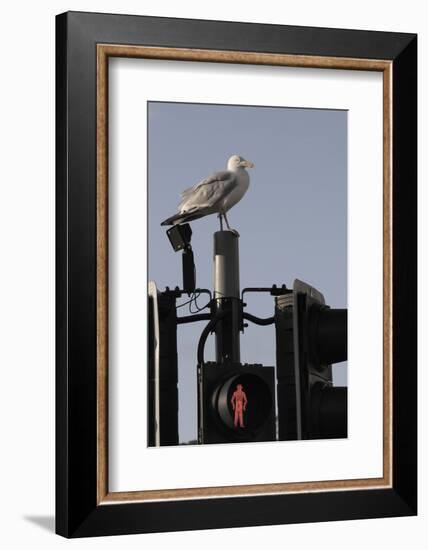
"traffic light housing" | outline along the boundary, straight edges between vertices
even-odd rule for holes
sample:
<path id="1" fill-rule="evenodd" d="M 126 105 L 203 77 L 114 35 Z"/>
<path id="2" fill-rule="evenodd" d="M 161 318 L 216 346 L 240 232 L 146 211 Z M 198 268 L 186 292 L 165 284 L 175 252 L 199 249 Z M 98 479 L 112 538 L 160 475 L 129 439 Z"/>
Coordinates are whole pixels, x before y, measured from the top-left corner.
<path id="1" fill-rule="evenodd" d="M 150 282 L 149 287 L 148 314 L 148 441 L 148 446 L 157 446 L 178 445 L 179 441 L 178 426 L 178 369 L 177 346 L 177 321 L 176 306 L 177 292 L 173 291 L 158 292 L 154 283 Z"/>
<path id="2" fill-rule="evenodd" d="M 347 309 L 331 309 L 325 303 L 323 295 L 313 287 L 299 280 L 294 280 L 293 294 L 277 297 L 275 317 L 277 345 L 277 381 L 279 424 L 279 439 L 311 439 L 347 437 L 347 388 L 333 386 L 331 364 L 347 360 Z"/>
<path id="3" fill-rule="evenodd" d="M 199 417 L 198 421 L 199 429 L 198 440 L 199 444 L 216 443 L 237 443 L 276 440 L 274 368 L 260 365 L 220 364 L 213 362 L 208 362 L 198 367 L 198 387 Z M 239 416 L 239 411 L 234 410 L 233 397 L 239 385 L 245 394 L 246 402 L 242 417 L 244 427 L 240 427 Z"/>

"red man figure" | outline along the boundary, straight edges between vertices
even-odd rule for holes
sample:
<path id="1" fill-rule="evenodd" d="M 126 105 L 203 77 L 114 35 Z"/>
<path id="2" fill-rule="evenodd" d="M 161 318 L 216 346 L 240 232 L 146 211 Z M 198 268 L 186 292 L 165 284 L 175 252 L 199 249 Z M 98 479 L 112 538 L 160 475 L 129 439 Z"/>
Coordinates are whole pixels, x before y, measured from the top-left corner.
<path id="1" fill-rule="evenodd" d="M 232 407 L 235 413 L 234 418 L 234 425 L 236 429 L 238 426 L 238 420 L 240 428 L 244 428 L 243 416 L 243 412 L 245 412 L 247 405 L 247 398 L 245 393 L 241 384 L 238 384 L 236 389 L 232 396 L 231 401 Z"/>

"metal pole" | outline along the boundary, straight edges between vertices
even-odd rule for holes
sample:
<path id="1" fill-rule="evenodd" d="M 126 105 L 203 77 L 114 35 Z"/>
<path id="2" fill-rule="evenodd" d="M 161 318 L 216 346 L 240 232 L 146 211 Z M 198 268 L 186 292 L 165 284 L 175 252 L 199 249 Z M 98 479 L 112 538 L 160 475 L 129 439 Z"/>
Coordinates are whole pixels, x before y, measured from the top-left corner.
<path id="1" fill-rule="evenodd" d="M 216 361 L 221 364 L 234 363 L 240 363 L 240 332 L 242 304 L 240 298 L 239 271 L 239 237 L 231 231 L 219 231 L 214 234 L 214 295 L 216 312 L 226 311 L 225 317 L 217 322 L 215 330 L 216 336 Z"/>

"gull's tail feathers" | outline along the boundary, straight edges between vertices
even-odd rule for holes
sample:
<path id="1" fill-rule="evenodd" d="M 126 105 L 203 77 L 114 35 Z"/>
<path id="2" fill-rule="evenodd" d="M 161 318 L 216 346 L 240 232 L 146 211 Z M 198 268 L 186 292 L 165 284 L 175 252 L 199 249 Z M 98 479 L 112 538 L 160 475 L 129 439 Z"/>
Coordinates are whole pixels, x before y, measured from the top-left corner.
<path id="1" fill-rule="evenodd" d="M 168 218 L 161 223 L 162 226 L 172 225 L 176 225 L 189 222 L 190 221 L 198 219 L 206 215 L 206 212 L 191 212 L 189 213 L 179 213 L 172 216 Z"/>

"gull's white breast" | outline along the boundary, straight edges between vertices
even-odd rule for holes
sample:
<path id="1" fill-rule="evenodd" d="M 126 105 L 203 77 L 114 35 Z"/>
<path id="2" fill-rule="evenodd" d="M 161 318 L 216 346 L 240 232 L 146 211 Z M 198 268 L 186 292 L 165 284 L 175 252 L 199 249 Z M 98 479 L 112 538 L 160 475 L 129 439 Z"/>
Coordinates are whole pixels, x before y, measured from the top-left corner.
<path id="1" fill-rule="evenodd" d="M 237 174 L 237 179 L 235 188 L 223 199 L 220 210 L 226 212 L 229 210 L 242 199 L 249 187 L 249 176 L 245 169 L 238 169 Z"/>

